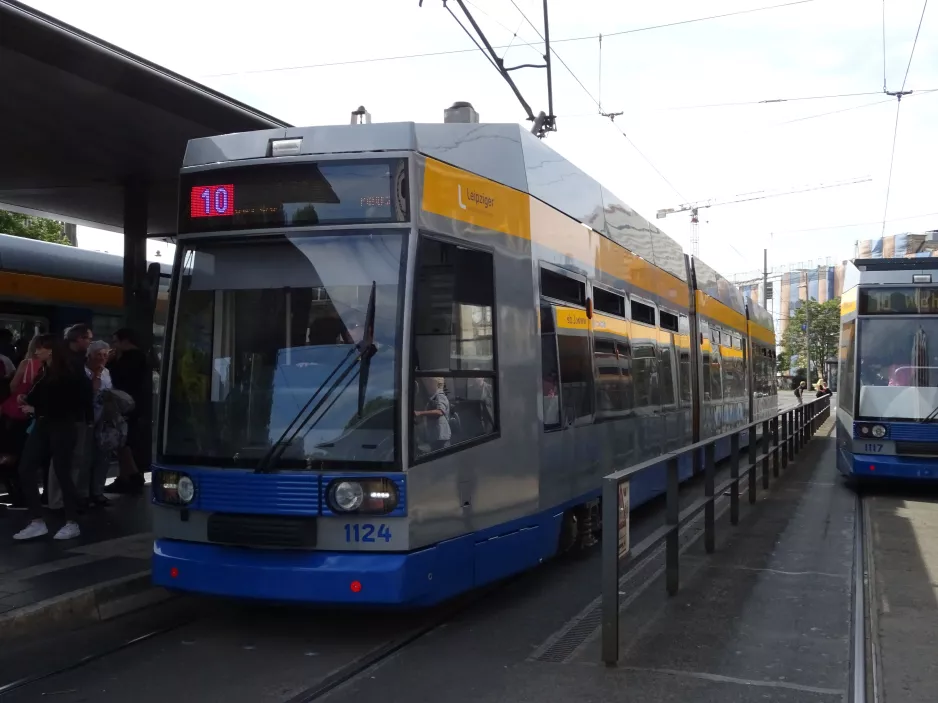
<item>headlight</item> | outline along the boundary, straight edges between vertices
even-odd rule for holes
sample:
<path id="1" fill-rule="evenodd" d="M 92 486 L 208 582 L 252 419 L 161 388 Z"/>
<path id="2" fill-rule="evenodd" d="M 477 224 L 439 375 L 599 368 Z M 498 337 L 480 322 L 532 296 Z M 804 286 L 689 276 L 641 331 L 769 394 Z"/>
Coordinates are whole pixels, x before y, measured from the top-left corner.
<path id="1" fill-rule="evenodd" d="M 865 425 L 864 425 L 860 427 L 860 433 L 864 435 L 869 435 L 870 431 L 869 427 Z"/>
<path id="2" fill-rule="evenodd" d="M 182 503 L 187 504 L 193 500 L 195 493 L 195 487 L 193 482 L 190 477 L 183 475 L 179 480 L 177 486 L 177 494 Z"/>
<path id="3" fill-rule="evenodd" d="M 195 486 L 191 478 L 177 471 L 161 470 L 154 472 L 153 479 L 154 498 L 158 502 L 171 505 L 184 505 L 189 503 L 193 500 L 195 493 Z"/>
<path id="4" fill-rule="evenodd" d="M 399 494 L 397 486 L 392 480 L 382 477 L 369 478 L 363 477 L 354 479 L 336 479 L 330 484 L 327 494 L 329 506 L 333 511 L 345 513 L 354 512 L 377 515 L 391 513 L 399 504 Z"/>
<path id="5" fill-rule="evenodd" d="M 886 434 L 886 428 L 881 425 L 874 425 L 871 431 L 873 436 L 877 438 L 883 438 Z"/>
<path id="6" fill-rule="evenodd" d="M 358 509 L 362 504 L 364 500 L 364 489 L 360 483 L 352 481 L 340 481 L 333 486 L 330 497 L 334 508 L 342 512 L 352 512 Z"/>

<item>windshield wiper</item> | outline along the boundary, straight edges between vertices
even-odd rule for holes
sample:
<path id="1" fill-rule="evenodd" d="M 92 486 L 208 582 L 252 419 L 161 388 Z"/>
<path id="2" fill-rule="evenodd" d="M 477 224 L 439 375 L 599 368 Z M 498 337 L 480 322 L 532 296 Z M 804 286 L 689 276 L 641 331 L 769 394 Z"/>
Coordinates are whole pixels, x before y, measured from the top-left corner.
<path id="1" fill-rule="evenodd" d="M 928 422 L 938 417 L 938 406 L 936 406 L 931 412 L 928 416 L 918 421 L 921 423 Z"/>
<path id="2" fill-rule="evenodd" d="M 254 473 L 272 473 L 271 465 L 278 460 L 307 424 L 316 414 L 336 389 L 356 367 L 366 372 L 371 359 L 377 351 L 373 341 L 374 317 L 375 282 L 373 282 L 372 291 L 365 321 L 365 331 L 362 341 L 351 349 L 314 392 L 304 406 L 290 422 L 278 439 L 264 455 Z M 323 389 L 356 350 L 360 353 L 353 363 L 348 365 L 323 394 Z M 318 402 L 309 410 L 309 408 L 318 397 Z M 363 391 L 360 385 L 359 399 Z M 361 414 L 361 400 L 358 413 Z M 310 427 L 304 435 L 308 434 Z"/>
<path id="3" fill-rule="evenodd" d="M 360 371 L 359 378 L 357 416 L 361 420 L 364 406 L 371 360 L 377 351 L 374 341 L 374 328 L 376 297 L 376 282 L 373 280 L 366 314 L 363 338 L 361 344 Z"/>

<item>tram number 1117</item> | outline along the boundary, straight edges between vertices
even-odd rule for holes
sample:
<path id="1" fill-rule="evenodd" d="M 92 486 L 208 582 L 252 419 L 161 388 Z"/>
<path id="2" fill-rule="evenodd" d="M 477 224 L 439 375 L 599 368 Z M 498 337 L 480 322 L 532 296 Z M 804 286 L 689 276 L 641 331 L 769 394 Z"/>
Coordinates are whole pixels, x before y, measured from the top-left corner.
<path id="1" fill-rule="evenodd" d="M 376 525 L 375 524 L 344 524 L 346 543 L 374 543 L 378 539 L 382 539 L 386 542 L 390 542 L 392 538 L 392 534 L 390 528 L 385 524 Z"/>

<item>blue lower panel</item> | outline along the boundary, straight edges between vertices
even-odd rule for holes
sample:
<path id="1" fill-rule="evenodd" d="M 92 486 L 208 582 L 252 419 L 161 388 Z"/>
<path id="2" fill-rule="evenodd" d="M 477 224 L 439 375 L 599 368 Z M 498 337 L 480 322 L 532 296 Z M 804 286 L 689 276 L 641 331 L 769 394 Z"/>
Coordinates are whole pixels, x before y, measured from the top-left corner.
<path id="1" fill-rule="evenodd" d="M 252 549 L 170 540 L 157 540 L 154 545 L 153 582 L 168 588 L 229 597 L 280 601 L 339 603 L 371 603 L 386 604 L 419 602 L 433 590 L 433 575 L 438 562 L 436 548 L 405 554 L 306 552 Z M 350 589 L 355 580 L 363 586 L 357 594 Z"/>
<path id="2" fill-rule="evenodd" d="M 461 593 L 525 570 L 555 554 L 563 512 L 550 511 L 528 519 L 523 526 L 503 525 L 478 534 L 471 534 L 406 554 L 384 553 L 266 550 L 159 539 L 154 543 L 153 580 L 156 585 L 172 589 L 227 597 L 285 602 L 424 606 L 442 601 Z M 357 581 L 362 589 L 355 593 L 350 586 Z"/>
<path id="3" fill-rule="evenodd" d="M 852 454 L 842 451 L 838 451 L 838 468 L 843 474 L 860 477 L 906 479 L 921 480 L 938 479 L 938 459 L 927 459 L 916 457 L 910 457 Z"/>

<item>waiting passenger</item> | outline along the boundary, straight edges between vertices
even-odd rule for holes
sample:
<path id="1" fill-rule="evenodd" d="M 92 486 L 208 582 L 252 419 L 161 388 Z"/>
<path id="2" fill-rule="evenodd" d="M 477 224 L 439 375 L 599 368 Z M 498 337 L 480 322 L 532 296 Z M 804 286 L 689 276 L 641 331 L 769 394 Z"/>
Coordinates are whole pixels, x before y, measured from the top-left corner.
<path id="1" fill-rule="evenodd" d="M 80 380 L 75 374 L 66 349 L 56 335 L 43 335 L 36 341 L 36 355 L 43 363 L 43 372 L 27 396 L 19 396 L 22 412 L 34 417 L 35 421 L 25 446 L 21 466 L 21 481 L 31 520 L 29 525 L 15 535 L 13 539 L 22 540 L 36 538 L 49 533 L 43 517 L 37 481 L 39 471 L 51 460 L 63 495 L 66 523 L 54 536 L 57 540 L 77 538 L 81 534 L 77 521 L 79 509 L 78 497 L 71 473 L 77 439 L 77 427 L 86 416 L 92 403 L 86 376 Z"/>
<path id="2" fill-rule="evenodd" d="M 90 505 L 96 507 L 104 507 L 110 504 L 104 493 L 109 465 L 111 449 L 118 449 L 120 445 L 112 448 L 101 441 L 103 422 L 103 414 L 104 398 L 113 387 L 110 373 L 106 366 L 110 353 L 110 347 L 106 342 L 99 340 L 91 343 L 88 349 L 85 371 L 92 383 L 93 399 L 93 423 L 84 444 L 84 454 L 81 458 L 84 470 L 79 472 L 79 476 L 85 479 L 88 485 L 79 487 L 79 493 L 83 495 L 86 490 Z M 126 422 L 123 430 L 126 437 Z"/>
<path id="3" fill-rule="evenodd" d="M 18 402 L 18 397 L 27 395 L 42 372 L 42 362 L 35 357 L 36 336 L 24 347 L 24 357 L 14 375 L 10 385 L 10 395 L 0 405 L 0 474 L 8 487 L 13 509 L 25 509 L 26 505 L 19 476 L 20 461 L 27 438 L 27 431 L 32 421 L 22 410 Z"/>

